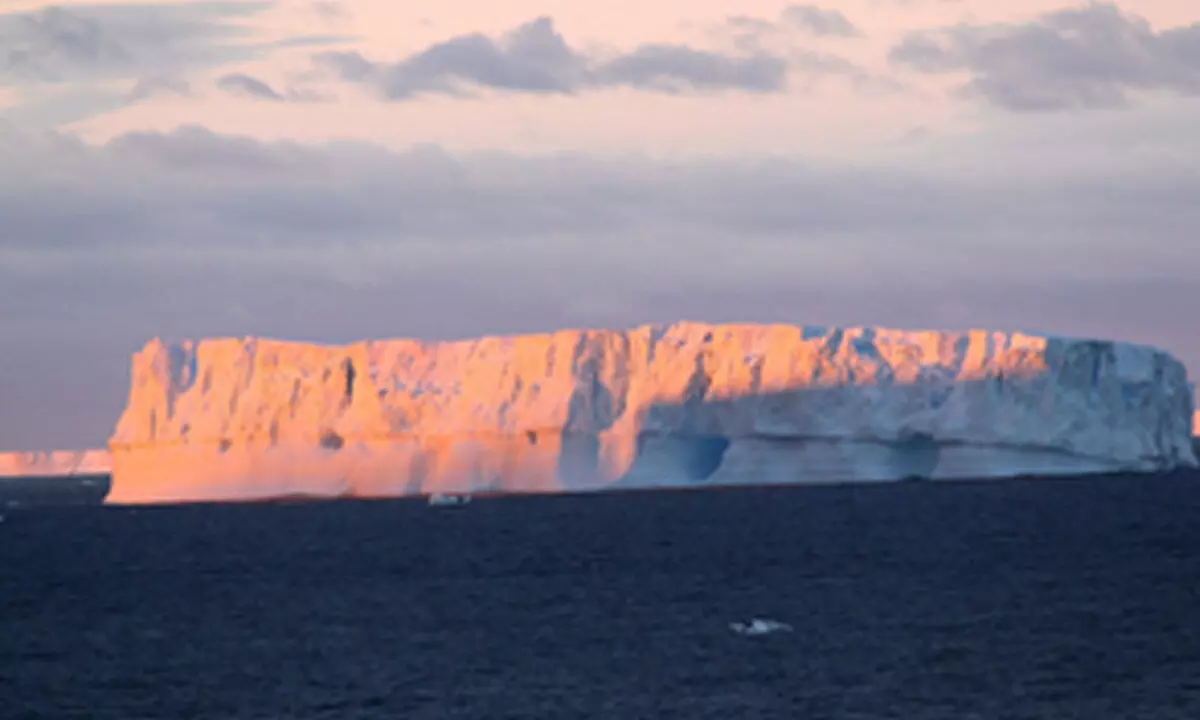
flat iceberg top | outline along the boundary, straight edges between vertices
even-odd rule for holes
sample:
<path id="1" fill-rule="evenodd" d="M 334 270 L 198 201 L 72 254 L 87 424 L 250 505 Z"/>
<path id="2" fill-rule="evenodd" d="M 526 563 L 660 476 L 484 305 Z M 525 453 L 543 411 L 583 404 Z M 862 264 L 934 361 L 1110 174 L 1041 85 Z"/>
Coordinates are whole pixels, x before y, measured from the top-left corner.
<path id="1" fill-rule="evenodd" d="M 228 338 L 170 343 L 153 340 L 134 356 L 129 401 L 112 438 L 113 446 L 157 444 L 242 445 L 319 444 L 334 450 L 350 439 L 488 436 L 546 432 L 634 435 L 645 433 L 753 437 L 899 440 L 923 433 L 940 442 L 1039 447 L 1080 455 L 1169 464 L 1191 464 L 1192 394 L 1183 365 L 1161 349 L 1115 342 L 995 331 L 909 331 L 885 328 L 683 323 L 620 330 L 584 330 L 442 342 L 394 339 L 333 346 L 248 338 Z"/>

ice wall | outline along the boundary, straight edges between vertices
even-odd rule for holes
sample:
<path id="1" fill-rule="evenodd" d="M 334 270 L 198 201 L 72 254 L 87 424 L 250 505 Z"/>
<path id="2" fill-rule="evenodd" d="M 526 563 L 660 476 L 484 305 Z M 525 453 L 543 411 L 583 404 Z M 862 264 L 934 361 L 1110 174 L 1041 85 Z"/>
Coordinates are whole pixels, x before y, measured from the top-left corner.
<path id="1" fill-rule="evenodd" d="M 1193 437 L 1200 441 L 1200 394 L 1198 394 L 1197 383 L 1191 383 L 1190 387 L 1195 407 L 1192 423 L 1192 429 Z"/>
<path id="2" fill-rule="evenodd" d="M 100 449 L 66 450 L 17 452 L 0 453 L 0 477 L 40 477 L 55 476 L 100 475 L 109 473 L 111 469 L 111 461 L 108 451 Z"/>
<path id="3" fill-rule="evenodd" d="M 697 483 L 805 482 L 1163 469 L 1196 464 L 1191 444 L 1192 395 L 1183 366 L 1164 351 L 1126 344 L 985 331 L 952 332 L 766 325 L 710 325 L 688 322 L 620 331 L 575 331 L 451 342 L 371 341 L 338 347 L 255 339 L 216 339 L 168 344 L 154 339 L 133 357 L 130 398 L 110 443 L 114 468 L 110 503 L 245 499 L 286 495 L 393 495 L 452 490 L 539 492 Z"/>

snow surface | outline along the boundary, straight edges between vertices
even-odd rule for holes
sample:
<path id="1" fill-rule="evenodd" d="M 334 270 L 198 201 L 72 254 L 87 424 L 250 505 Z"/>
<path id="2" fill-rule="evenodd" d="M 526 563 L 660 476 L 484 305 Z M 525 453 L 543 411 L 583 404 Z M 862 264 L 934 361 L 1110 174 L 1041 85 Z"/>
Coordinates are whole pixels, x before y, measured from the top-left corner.
<path id="1" fill-rule="evenodd" d="M 17 452 L 0 453 L 0 477 L 40 477 L 108 474 L 111 469 L 111 461 L 108 451 L 99 449 L 67 450 Z"/>
<path id="2" fill-rule="evenodd" d="M 1191 445 L 1193 399 L 1183 365 L 1160 349 L 1119 343 L 978 330 L 959 332 L 768 325 L 712 325 L 688 322 L 620 331 L 594 330 L 446 342 L 370 341 L 339 347 L 249 338 L 149 343 L 133 357 L 130 397 L 112 439 L 114 471 L 109 503 L 248 499 L 301 494 L 374 496 L 478 491 L 543 492 L 716 483 L 792 483 L 1169 469 L 1197 464 Z"/>

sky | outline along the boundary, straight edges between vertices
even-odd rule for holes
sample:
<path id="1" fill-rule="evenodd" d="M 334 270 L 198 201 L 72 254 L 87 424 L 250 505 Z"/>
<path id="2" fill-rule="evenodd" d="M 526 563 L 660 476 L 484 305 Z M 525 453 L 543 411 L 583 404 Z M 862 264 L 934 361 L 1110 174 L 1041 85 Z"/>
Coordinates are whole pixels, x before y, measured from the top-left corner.
<path id="1" fill-rule="evenodd" d="M 814 4 L 753 0 L 625 0 L 255 1 L 61 4 L 0 0 L 0 450 L 103 445 L 129 393 L 129 356 L 151 339 L 251 335 L 326 342 L 409 336 L 436 339 L 578 327 L 622 327 L 677 319 L 1022 330 L 1125 340 L 1164 347 L 1200 373 L 1200 4 L 1176 0 L 1075 3 L 1053 0 L 825 0 Z"/>

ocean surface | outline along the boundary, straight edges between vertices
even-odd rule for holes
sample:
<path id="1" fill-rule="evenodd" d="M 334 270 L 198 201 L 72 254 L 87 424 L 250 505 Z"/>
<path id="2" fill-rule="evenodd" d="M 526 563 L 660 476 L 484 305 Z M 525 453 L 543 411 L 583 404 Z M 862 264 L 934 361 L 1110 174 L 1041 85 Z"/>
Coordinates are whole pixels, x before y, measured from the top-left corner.
<path id="1" fill-rule="evenodd" d="M 462 508 L 431 508 L 417 500 L 127 508 L 28 502 L 0 510 L 0 717 L 19 719 L 462 718 L 894 719 L 1200 719 L 1200 475 L 1166 477 L 741 489 L 482 499 Z M 734 633 L 729 625 L 756 617 L 787 623 L 793 630 L 754 637 Z"/>

